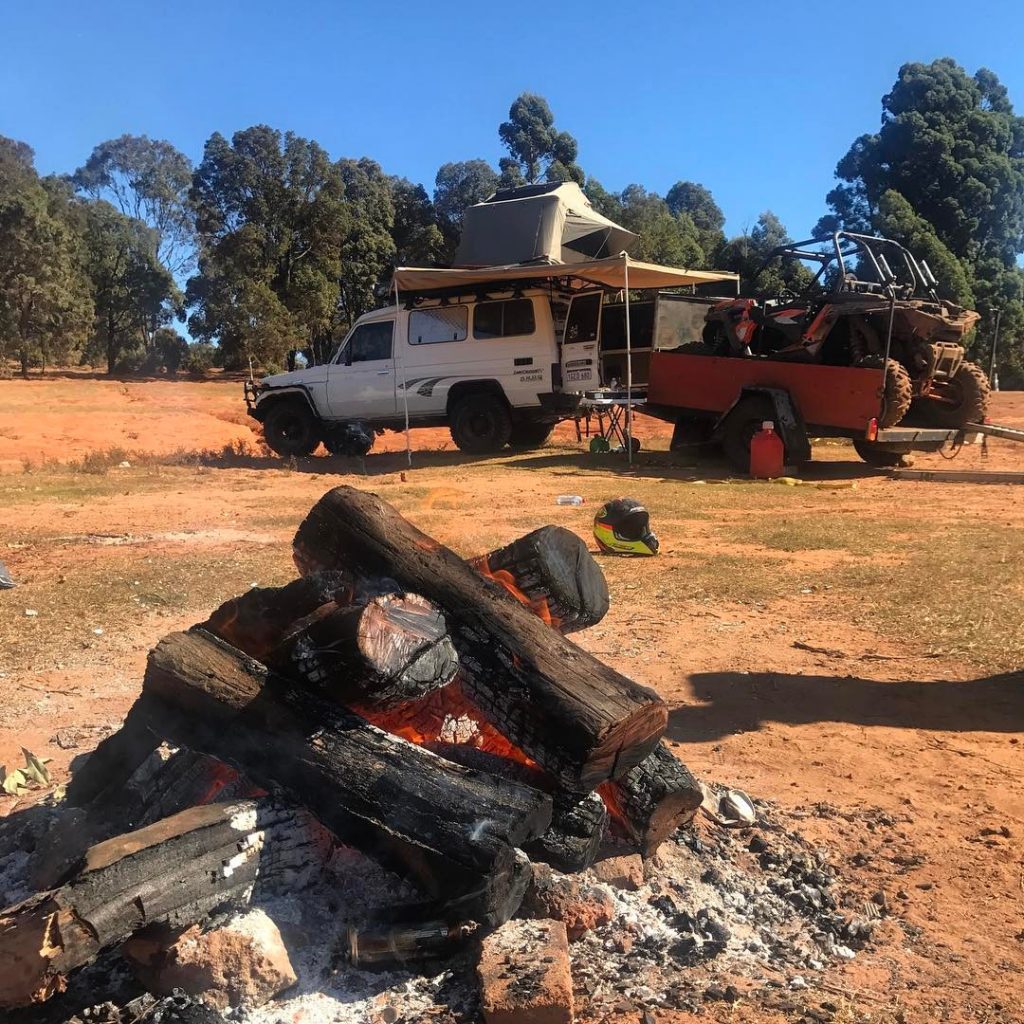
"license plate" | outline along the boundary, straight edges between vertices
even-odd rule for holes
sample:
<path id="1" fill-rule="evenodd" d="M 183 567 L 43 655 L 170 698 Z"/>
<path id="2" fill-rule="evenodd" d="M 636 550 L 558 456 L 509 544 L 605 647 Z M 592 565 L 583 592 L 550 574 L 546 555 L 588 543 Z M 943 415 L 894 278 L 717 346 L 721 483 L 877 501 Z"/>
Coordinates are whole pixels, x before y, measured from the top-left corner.
<path id="1" fill-rule="evenodd" d="M 577 382 L 590 380 L 592 376 L 592 369 L 587 369 L 585 370 L 568 370 L 566 373 L 566 380 L 569 382 Z"/>

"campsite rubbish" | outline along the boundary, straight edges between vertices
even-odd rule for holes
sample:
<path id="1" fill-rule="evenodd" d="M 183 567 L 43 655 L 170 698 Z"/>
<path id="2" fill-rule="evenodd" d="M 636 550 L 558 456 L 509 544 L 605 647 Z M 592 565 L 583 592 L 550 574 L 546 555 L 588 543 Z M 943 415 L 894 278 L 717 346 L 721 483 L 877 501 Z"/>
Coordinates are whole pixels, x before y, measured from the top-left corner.
<path id="1" fill-rule="evenodd" d="M 750 442 L 750 477 L 762 479 L 769 479 L 781 477 L 784 471 L 785 449 L 782 440 L 775 432 L 773 421 L 767 420 L 762 422 L 762 428 L 753 437 Z"/>
<path id="2" fill-rule="evenodd" d="M 707 818 L 722 827 L 729 828 L 738 828 L 749 827 L 757 823 L 757 815 L 751 798 L 741 790 L 733 789 L 717 791 L 708 786 L 701 784 L 704 795 L 700 810 Z"/>
<path id="3" fill-rule="evenodd" d="M 605 553 L 640 556 L 653 556 L 659 551 L 658 537 L 651 531 L 649 514 L 643 505 L 633 499 L 624 497 L 606 503 L 595 516 L 593 531 L 600 549 Z"/>
<path id="4" fill-rule="evenodd" d="M 0 589 L 9 589 L 14 588 L 16 584 L 2 561 L 0 561 Z"/>
<path id="5" fill-rule="evenodd" d="M 611 449 L 611 446 L 608 440 L 602 436 L 595 436 L 590 440 L 589 447 L 589 451 L 594 454 L 608 453 Z"/>
<path id="6" fill-rule="evenodd" d="M 556 504 L 564 506 L 579 506 L 585 503 L 585 499 L 581 496 L 577 495 L 559 495 L 556 499 Z"/>

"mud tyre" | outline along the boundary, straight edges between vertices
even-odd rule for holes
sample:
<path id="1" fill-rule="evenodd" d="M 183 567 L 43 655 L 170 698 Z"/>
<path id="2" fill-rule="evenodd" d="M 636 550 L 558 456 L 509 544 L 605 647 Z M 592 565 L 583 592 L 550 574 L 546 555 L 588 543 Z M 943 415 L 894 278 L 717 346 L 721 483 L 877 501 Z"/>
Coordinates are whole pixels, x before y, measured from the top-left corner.
<path id="1" fill-rule="evenodd" d="M 319 425 L 310 408 L 305 402 L 295 400 L 277 401 L 269 411 L 263 424 L 266 443 L 274 452 L 283 457 L 301 457 L 310 455 L 317 447 L 321 441 Z"/>
<path id="2" fill-rule="evenodd" d="M 922 416 L 926 418 L 929 425 L 951 428 L 959 428 L 971 423 L 981 422 L 987 417 L 990 395 L 990 385 L 985 371 L 975 363 L 964 361 L 950 381 L 937 385 L 934 392 L 935 398 L 924 398 L 920 405 Z"/>
<path id="3" fill-rule="evenodd" d="M 878 421 L 879 429 L 885 429 L 897 425 L 909 411 L 913 397 L 913 387 L 911 379 L 906 369 L 894 359 L 889 359 L 886 364 L 887 368 L 882 406 Z M 868 356 L 858 363 L 858 367 L 880 369 L 884 363 L 881 357 Z"/>
<path id="4" fill-rule="evenodd" d="M 733 469 L 740 473 L 748 474 L 750 470 L 750 447 L 753 436 L 760 430 L 763 422 L 777 419 L 773 402 L 767 397 L 749 396 L 737 404 L 729 414 L 722 426 L 721 441 L 723 453 Z M 789 461 L 787 452 L 786 463 Z"/>
<path id="5" fill-rule="evenodd" d="M 499 451 L 509 443 L 513 428 L 510 413 L 504 401 L 494 393 L 480 392 L 460 399 L 452 411 L 450 419 L 450 430 L 453 441 L 461 452 L 476 455 L 491 454 Z"/>
<path id="6" fill-rule="evenodd" d="M 515 449 L 525 451 L 542 447 L 550 438 L 554 429 L 554 424 L 546 423 L 527 423 L 513 424 L 510 436 L 510 446 Z"/>

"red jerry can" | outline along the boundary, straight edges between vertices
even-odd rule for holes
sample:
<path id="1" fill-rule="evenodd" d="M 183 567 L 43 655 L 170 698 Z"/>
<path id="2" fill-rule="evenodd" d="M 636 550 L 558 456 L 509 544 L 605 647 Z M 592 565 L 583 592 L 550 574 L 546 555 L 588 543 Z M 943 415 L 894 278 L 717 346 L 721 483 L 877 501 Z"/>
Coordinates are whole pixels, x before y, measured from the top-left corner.
<path id="1" fill-rule="evenodd" d="M 782 476 L 784 471 L 785 450 L 783 441 L 775 431 L 773 421 L 764 421 L 761 429 L 752 437 L 750 445 L 750 475 L 755 478 L 770 479 Z"/>

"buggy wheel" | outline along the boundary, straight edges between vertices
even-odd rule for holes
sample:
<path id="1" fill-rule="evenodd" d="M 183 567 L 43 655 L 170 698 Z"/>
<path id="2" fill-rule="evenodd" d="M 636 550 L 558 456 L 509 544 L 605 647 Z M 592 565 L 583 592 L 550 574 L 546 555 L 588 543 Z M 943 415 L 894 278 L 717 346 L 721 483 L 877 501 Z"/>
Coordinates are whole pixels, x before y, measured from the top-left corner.
<path id="1" fill-rule="evenodd" d="M 858 455 L 866 464 L 878 468 L 891 468 L 909 465 L 911 461 L 908 456 L 912 448 L 908 445 L 886 445 L 861 439 L 853 439 L 853 446 Z"/>
<path id="2" fill-rule="evenodd" d="M 913 387 L 911 379 L 906 369 L 894 359 L 890 359 L 885 363 L 886 369 L 882 407 L 878 420 L 879 428 L 884 429 L 894 426 L 902 420 L 910 408 L 913 396 Z M 881 370 L 883 363 L 882 357 L 867 356 L 858 363 L 858 367 L 877 369 Z"/>
<path id="3" fill-rule="evenodd" d="M 920 404 L 921 411 L 930 424 L 941 427 L 956 428 L 983 421 L 987 414 L 990 395 L 990 385 L 984 370 L 976 364 L 964 361 L 950 381 L 934 383 L 931 395 L 924 398 Z"/>

